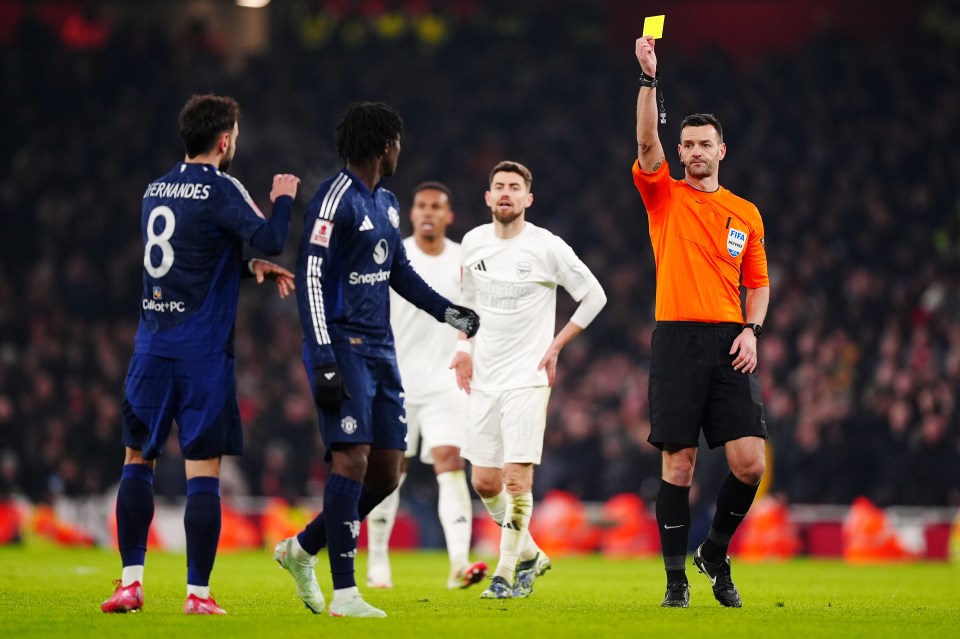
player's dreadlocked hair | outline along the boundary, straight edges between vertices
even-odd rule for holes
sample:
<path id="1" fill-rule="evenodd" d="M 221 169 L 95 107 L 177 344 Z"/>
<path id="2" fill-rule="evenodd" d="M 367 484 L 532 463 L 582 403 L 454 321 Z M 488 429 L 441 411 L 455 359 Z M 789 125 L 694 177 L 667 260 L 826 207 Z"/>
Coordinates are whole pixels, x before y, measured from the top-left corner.
<path id="1" fill-rule="evenodd" d="M 205 95 L 195 95 L 191 97 L 181 111 L 179 117 L 180 132 L 183 140 L 187 156 L 192 158 L 212 150 L 218 137 L 225 132 L 230 132 L 240 117 L 239 105 L 233 98 L 209 94 Z"/>
<path id="2" fill-rule="evenodd" d="M 723 143 L 723 129 L 718 119 L 714 114 L 706 113 L 690 114 L 681 121 L 681 131 L 688 126 L 713 126 L 717 132 L 719 142 Z"/>
<path id="3" fill-rule="evenodd" d="M 384 153 L 386 146 L 403 136 L 403 122 L 399 114 L 393 107 L 381 102 L 357 102 L 349 105 L 337 125 L 335 133 L 335 141 L 339 156 L 345 163 L 358 164 Z"/>

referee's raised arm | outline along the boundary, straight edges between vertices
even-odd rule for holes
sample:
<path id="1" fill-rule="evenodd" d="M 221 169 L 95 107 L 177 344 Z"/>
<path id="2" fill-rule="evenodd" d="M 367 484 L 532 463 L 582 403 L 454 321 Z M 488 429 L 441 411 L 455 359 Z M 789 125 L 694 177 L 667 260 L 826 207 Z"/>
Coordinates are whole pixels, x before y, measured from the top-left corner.
<path id="1" fill-rule="evenodd" d="M 657 79 L 657 60 L 654 48 L 655 39 L 645 36 L 636 40 L 636 55 L 641 67 L 640 84 L 637 102 L 637 138 L 639 167 L 644 171 L 651 172 L 657 170 L 665 159 L 664 151 L 659 138 L 657 127 L 658 114 L 656 101 Z"/>

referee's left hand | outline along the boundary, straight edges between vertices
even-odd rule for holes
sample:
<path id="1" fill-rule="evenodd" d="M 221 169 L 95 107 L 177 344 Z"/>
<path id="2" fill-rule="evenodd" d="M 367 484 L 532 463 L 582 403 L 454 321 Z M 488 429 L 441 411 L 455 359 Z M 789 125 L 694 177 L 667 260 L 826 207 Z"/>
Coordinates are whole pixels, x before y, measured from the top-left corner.
<path id="1" fill-rule="evenodd" d="M 753 373 L 756 369 L 758 361 L 757 352 L 757 339 L 752 330 L 743 330 L 734 341 L 729 352 L 732 355 L 737 354 L 732 363 L 734 369 L 745 374 Z"/>

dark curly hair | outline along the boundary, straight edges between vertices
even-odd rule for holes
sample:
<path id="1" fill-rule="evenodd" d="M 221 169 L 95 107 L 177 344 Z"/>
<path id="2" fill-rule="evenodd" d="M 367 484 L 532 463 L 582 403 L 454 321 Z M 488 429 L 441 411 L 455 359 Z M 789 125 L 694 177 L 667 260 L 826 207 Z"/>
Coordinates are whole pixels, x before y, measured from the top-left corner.
<path id="1" fill-rule="evenodd" d="M 335 142 L 339 156 L 345 163 L 358 164 L 383 153 L 386 146 L 402 137 L 404 128 L 401 116 L 393 107 L 381 102 L 356 102 L 349 105 L 341 117 L 335 132 Z"/>
<path id="2" fill-rule="evenodd" d="M 207 94 L 192 96 L 182 109 L 179 115 L 180 134 L 183 140 L 187 156 L 192 158 L 212 150 L 218 138 L 222 133 L 231 131 L 240 118 L 240 108 L 235 99 L 229 97 Z"/>

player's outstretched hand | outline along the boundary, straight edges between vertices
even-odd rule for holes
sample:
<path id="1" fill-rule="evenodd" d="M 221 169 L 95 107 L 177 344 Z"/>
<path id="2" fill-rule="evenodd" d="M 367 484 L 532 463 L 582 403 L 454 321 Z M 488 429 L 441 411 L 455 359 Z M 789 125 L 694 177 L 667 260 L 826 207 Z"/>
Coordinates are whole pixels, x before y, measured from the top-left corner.
<path id="1" fill-rule="evenodd" d="M 336 363 L 314 367 L 314 381 L 313 390 L 315 402 L 324 415 L 338 415 L 340 411 L 340 406 L 343 399 L 349 399 L 351 395 L 344 383 L 342 375 Z"/>
<path id="2" fill-rule="evenodd" d="M 448 324 L 461 331 L 469 338 L 473 337 L 478 331 L 480 324 L 480 319 L 477 313 L 468 308 L 454 304 L 452 304 L 445 310 L 444 321 Z"/>
<path id="3" fill-rule="evenodd" d="M 277 284 L 280 297 L 284 298 L 295 290 L 294 274 L 288 270 L 278 265 L 266 260 L 256 258 L 251 261 L 257 283 L 261 284 L 267 279 L 274 280 Z"/>
<path id="4" fill-rule="evenodd" d="M 275 202 L 278 197 L 285 196 L 289 196 L 295 199 L 300 180 L 297 176 L 290 174 L 278 174 L 273 177 L 273 184 L 270 196 L 271 202 Z"/>

